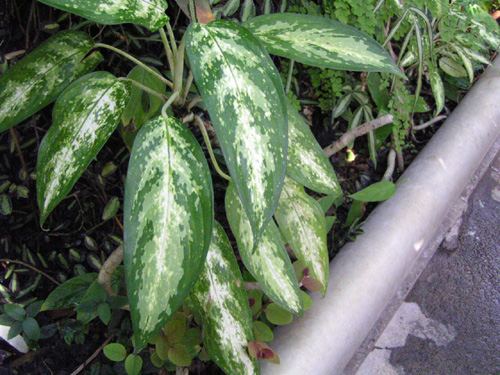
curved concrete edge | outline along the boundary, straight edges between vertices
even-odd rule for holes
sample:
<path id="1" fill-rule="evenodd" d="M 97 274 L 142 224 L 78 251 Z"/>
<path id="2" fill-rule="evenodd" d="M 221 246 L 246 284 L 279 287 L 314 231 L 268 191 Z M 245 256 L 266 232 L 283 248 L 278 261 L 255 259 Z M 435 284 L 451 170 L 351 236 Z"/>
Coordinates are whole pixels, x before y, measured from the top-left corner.
<path id="1" fill-rule="evenodd" d="M 324 298 L 317 294 L 313 295 L 313 307 L 288 326 L 278 327 L 275 332 L 275 339 L 270 345 L 281 357 L 281 365 L 262 362 L 262 374 L 283 375 L 323 374 L 328 375 L 340 374 L 398 290 L 426 245 L 431 242 L 442 222 L 494 141 L 500 134 L 500 58 L 497 58 L 478 81 L 428 144 L 402 176 L 395 195 L 375 209 L 364 224 L 364 235 L 358 237 L 356 242 L 347 244 L 330 264 L 329 290 Z"/>

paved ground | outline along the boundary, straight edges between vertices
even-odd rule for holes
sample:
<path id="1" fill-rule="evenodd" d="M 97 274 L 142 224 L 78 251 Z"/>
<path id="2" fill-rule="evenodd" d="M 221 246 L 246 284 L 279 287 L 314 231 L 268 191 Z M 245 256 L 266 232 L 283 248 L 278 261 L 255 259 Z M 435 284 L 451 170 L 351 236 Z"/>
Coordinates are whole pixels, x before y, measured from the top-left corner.
<path id="1" fill-rule="evenodd" d="M 434 255 L 409 294 L 376 343 L 374 348 L 357 371 L 357 375 L 500 375 L 500 154 L 499 152 L 470 197 L 467 210 L 455 227 L 456 234 L 443 243 Z"/>

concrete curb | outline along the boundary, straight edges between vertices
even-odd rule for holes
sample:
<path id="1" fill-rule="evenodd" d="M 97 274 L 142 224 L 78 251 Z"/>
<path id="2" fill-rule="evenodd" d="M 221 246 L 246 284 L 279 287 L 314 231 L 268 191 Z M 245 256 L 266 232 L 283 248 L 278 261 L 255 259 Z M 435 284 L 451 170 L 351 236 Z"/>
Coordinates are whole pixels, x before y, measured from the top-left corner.
<path id="1" fill-rule="evenodd" d="M 313 295 L 313 307 L 290 325 L 277 328 L 272 346 L 281 357 L 281 366 L 262 362 L 262 374 L 283 375 L 323 374 L 328 375 L 340 374 L 370 331 L 386 307 L 392 300 L 428 244 L 432 242 L 447 214 L 453 206 L 500 132 L 500 58 L 497 58 L 459 105 L 438 132 L 403 175 L 395 196 L 377 207 L 364 224 L 365 234 L 343 248 L 330 265 L 329 289 L 324 299 L 317 295 Z"/>

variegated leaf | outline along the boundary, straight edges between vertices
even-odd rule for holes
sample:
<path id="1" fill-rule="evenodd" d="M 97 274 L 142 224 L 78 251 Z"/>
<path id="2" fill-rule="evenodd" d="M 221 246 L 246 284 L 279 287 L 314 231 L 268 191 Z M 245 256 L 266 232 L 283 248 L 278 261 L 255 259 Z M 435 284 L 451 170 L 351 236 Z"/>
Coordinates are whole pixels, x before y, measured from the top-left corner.
<path id="1" fill-rule="evenodd" d="M 119 123 L 122 112 L 129 95 L 129 84 L 119 80 L 111 74 L 106 72 L 95 72 L 87 75 L 72 83 L 60 96 L 54 106 L 53 113 L 53 123 L 41 143 L 38 156 L 37 171 L 37 195 L 41 216 L 40 220 L 42 225 L 49 214 L 69 192 L 92 160 L 104 145 Z"/>
<path id="2" fill-rule="evenodd" d="M 225 200 L 226 214 L 232 231 L 236 239 L 241 258 L 245 266 L 261 286 L 263 291 L 278 305 L 289 312 L 301 315 L 303 310 L 303 303 L 297 279 L 287 252 L 282 241 L 280 232 L 273 220 L 270 221 L 258 243 L 254 244 L 251 227 L 248 219 L 233 184 L 228 184 Z"/>
<path id="3" fill-rule="evenodd" d="M 203 25 L 194 23 L 190 25 L 186 37 L 186 47 L 196 83 L 209 112 L 231 176 L 249 218 L 255 239 L 259 238 L 273 214 L 278 201 L 284 179 L 288 146 L 286 102 L 280 76 L 267 53 L 257 39 L 245 29 L 230 21 L 222 20 Z"/>
<path id="4" fill-rule="evenodd" d="M 326 228 L 325 216 L 319 203 L 305 192 L 302 186 L 291 179 L 287 178 L 284 185 L 278 206 L 275 213 L 275 217 L 281 230 L 289 244 L 299 259 L 309 271 L 309 275 L 321 283 L 323 295 L 325 294 L 328 282 L 329 268 L 329 262 L 326 237 L 327 233 Z"/>
<path id="5" fill-rule="evenodd" d="M 165 13 L 167 6 L 166 0 L 38 0 L 38 1 L 62 10 L 73 13 L 97 23 L 108 25 L 112 25 L 126 23 L 134 23 L 145 27 L 153 31 L 158 29 L 167 23 L 169 18 Z"/>
<path id="6" fill-rule="evenodd" d="M 440 75 L 439 76 L 438 70 L 433 66 L 429 66 L 429 75 L 432 92 L 435 99 L 436 109 L 435 114 L 437 115 L 443 110 L 445 101 L 445 91 L 443 82 Z"/>
<path id="7" fill-rule="evenodd" d="M 241 274 L 232 248 L 225 232 L 220 224 L 215 222 L 212 238 L 204 268 L 195 286 L 186 300 L 189 306 L 201 316 L 204 335 L 204 346 L 213 361 L 226 373 L 246 375 L 258 374 L 258 362 L 248 354 L 247 346 L 249 341 L 254 341 L 252 317 Z"/>
<path id="8" fill-rule="evenodd" d="M 357 71 L 369 71 L 394 73 L 403 76 L 403 75 L 385 49 L 375 40 L 360 30 L 331 19 L 317 16 L 287 13 L 275 13 L 260 16 L 250 19 L 242 25 L 260 39 L 268 51 L 273 54 L 289 58 L 308 65 L 342 70 Z"/>
<path id="9" fill-rule="evenodd" d="M 200 146 L 185 125 L 175 118 L 158 117 L 145 123 L 137 135 L 130 159 L 125 190 L 124 215 L 124 259 L 128 297 L 130 302 L 136 347 L 142 348 L 150 337 L 176 312 L 196 282 L 206 257 L 212 233 L 213 221 L 213 195 L 210 171 Z"/>
<path id="10" fill-rule="evenodd" d="M 93 54 L 84 59 L 94 44 L 93 40 L 86 34 L 76 31 L 64 31 L 55 35 L 43 43 L 0 77 L 0 133 L 24 120 L 55 100 L 64 89 L 75 79 L 93 70 L 99 61 L 96 57 L 101 56 Z"/>
<path id="11" fill-rule="evenodd" d="M 286 174 L 292 178 L 310 189 L 323 194 L 333 194 L 341 196 L 342 192 L 333 168 L 331 164 L 318 143 L 310 129 L 296 109 L 288 103 L 289 135 L 289 141 L 290 143 Z"/>

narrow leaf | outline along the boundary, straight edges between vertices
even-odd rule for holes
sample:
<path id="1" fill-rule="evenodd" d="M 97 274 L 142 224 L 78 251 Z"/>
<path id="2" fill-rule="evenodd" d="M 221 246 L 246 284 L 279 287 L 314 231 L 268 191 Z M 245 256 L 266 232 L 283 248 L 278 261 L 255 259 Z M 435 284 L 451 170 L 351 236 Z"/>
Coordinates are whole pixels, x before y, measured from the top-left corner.
<path id="1" fill-rule="evenodd" d="M 56 8 L 73 13 L 97 23 L 108 25 L 112 25 L 126 23 L 134 23 L 145 27 L 153 31 L 157 30 L 168 22 L 168 18 L 164 11 L 168 8 L 166 0 L 63 0 L 38 0 L 41 2 Z"/>
<path id="2" fill-rule="evenodd" d="M 431 87 L 435 102 L 436 108 L 435 114 L 437 115 L 443 110 L 445 101 L 445 91 L 443 82 L 436 68 L 433 67 L 429 69 L 429 75 Z"/>
<path id="3" fill-rule="evenodd" d="M 135 141 L 130 159 L 125 190 L 124 215 L 124 259 L 127 287 L 137 348 L 142 348 L 150 337 L 162 327 L 178 309 L 196 282 L 205 260 L 212 232 L 213 218 L 213 195 L 211 178 L 207 163 L 201 148 L 192 134 L 178 119 L 159 117 L 144 124 Z"/>
<path id="4" fill-rule="evenodd" d="M 94 69 L 96 61 L 94 61 L 95 55 L 91 55 L 92 64 L 86 65 L 84 58 L 90 50 L 94 43 L 90 36 L 78 31 L 66 31 L 58 33 L 43 43 L 0 77 L 0 132 L 4 131 L 26 119 L 55 100 L 64 89 L 76 78 Z"/>
<path id="5" fill-rule="evenodd" d="M 228 374 L 258 374 L 258 363 L 248 355 L 247 348 L 248 342 L 253 340 L 252 323 L 252 318 L 240 271 L 230 243 L 221 225 L 216 222 L 214 228 L 212 240 L 208 253 L 206 262 L 200 277 L 187 300 L 189 306 L 200 314 L 203 322 L 204 338 L 204 345 L 212 360 Z"/>
<path id="6" fill-rule="evenodd" d="M 286 13 L 276 13 L 255 17 L 242 24 L 260 39 L 268 51 L 272 54 L 289 58 L 308 65 L 334 69 L 354 71 L 385 72 L 403 75 L 385 49 L 374 39 L 357 29 L 332 19 L 309 15 Z"/>
<path id="7" fill-rule="evenodd" d="M 289 125 L 289 152 L 286 172 L 288 176 L 312 190 L 320 193 L 341 196 L 342 192 L 335 173 L 331 164 L 321 148 L 301 114 L 287 102 Z"/>
<path id="8" fill-rule="evenodd" d="M 280 76 L 269 56 L 257 39 L 245 29 L 230 21 L 223 20 L 204 25 L 194 23 L 190 25 L 186 37 L 186 48 L 197 86 L 209 112 L 231 176 L 250 221 L 255 239 L 259 238 L 271 218 L 278 201 L 284 178 L 288 145 L 287 113 L 284 93 Z"/>
<path id="9" fill-rule="evenodd" d="M 81 78 L 70 85 L 57 100 L 53 110 L 53 123 L 41 143 L 38 156 L 37 173 L 37 193 L 41 216 L 41 226 L 50 213 L 70 191 L 78 179 L 109 138 L 118 124 L 129 94 L 129 84 L 121 81 L 109 73 L 105 72 L 95 72 Z"/>
<path id="10" fill-rule="evenodd" d="M 62 309 L 74 307 L 82 298 L 93 281 L 97 279 L 97 273 L 88 273 L 71 279 L 60 285 L 52 291 L 42 305 L 41 311 Z"/>
<path id="11" fill-rule="evenodd" d="M 233 184 L 230 184 L 227 189 L 225 203 L 227 217 L 232 231 L 236 239 L 241 258 L 246 267 L 259 283 L 269 298 L 284 309 L 292 313 L 300 315 L 303 311 L 302 300 L 296 276 L 289 257 L 281 239 L 280 233 L 274 221 L 270 222 L 258 243 L 254 247 L 254 243 L 250 224 Z"/>
<path id="12" fill-rule="evenodd" d="M 322 284 L 322 292 L 325 294 L 328 282 L 329 268 L 329 262 L 326 238 L 326 223 L 323 211 L 319 203 L 313 198 L 306 193 L 301 185 L 290 179 L 286 179 L 277 209 L 275 215 L 277 222 L 287 241 L 299 259 L 309 271 L 310 275 Z"/>
<path id="13" fill-rule="evenodd" d="M 386 200 L 393 196 L 396 190 L 396 186 L 393 182 L 389 181 L 382 181 L 373 184 L 364 189 L 353 194 L 349 195 L 349 197 L 355 200 L 366 202 L 378 202 Z"/>
<path id="14" fill-rule="evenodd" d="M 439 65 L 442 70 L 447 74 L 453 77 L 458 78 L 466 77 L 467 73 L 464 67 L 454 60 L 448 57 L 442 57 L 439 61 Z"/>

